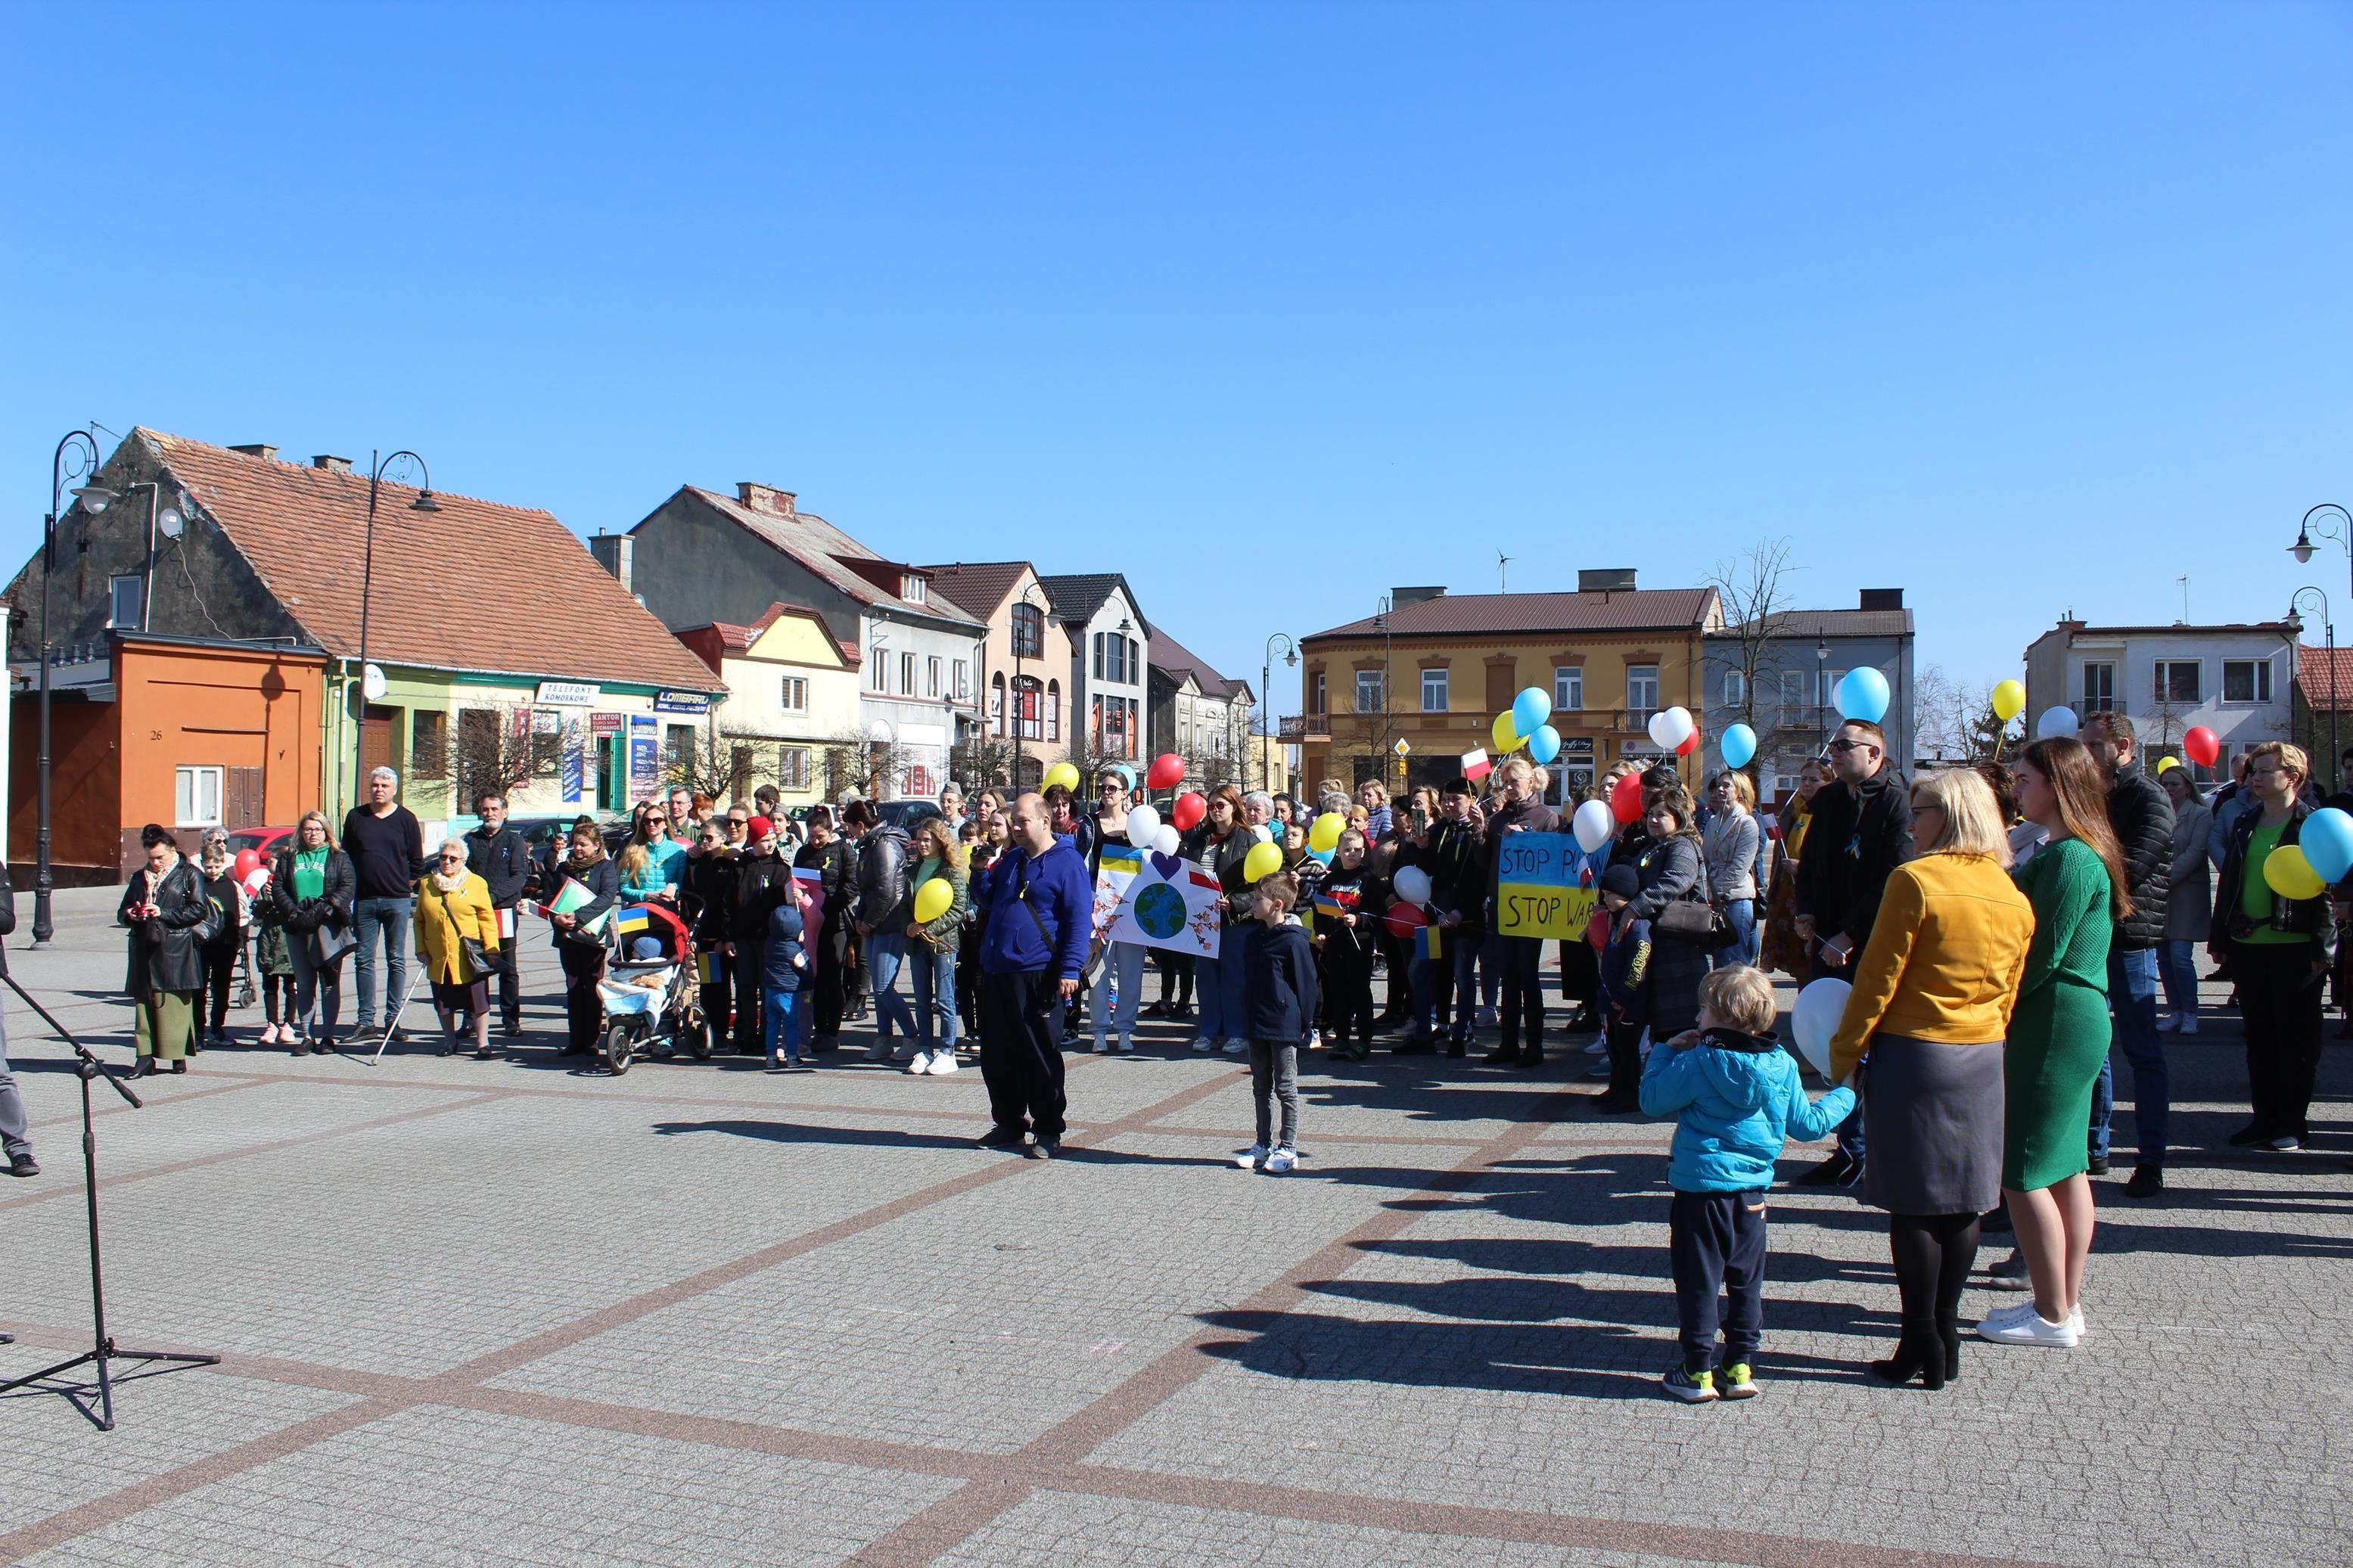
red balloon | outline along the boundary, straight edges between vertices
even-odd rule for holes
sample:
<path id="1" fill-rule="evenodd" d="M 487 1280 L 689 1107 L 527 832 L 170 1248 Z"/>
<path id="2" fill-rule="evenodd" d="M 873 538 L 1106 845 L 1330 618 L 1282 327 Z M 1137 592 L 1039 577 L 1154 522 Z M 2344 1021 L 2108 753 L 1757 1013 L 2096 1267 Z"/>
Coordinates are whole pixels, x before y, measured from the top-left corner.
<path id="1" fill-rule="evenodd" d="M 2189 729 L 2183 738 L 2183 750 L 2191 761 L 2201 767 L 2212 767 L 2219 758 L 2221 748 L 2220 738 L 2210 729 L 2202 725 Z"/>
<path id="2" fill-rule="evenodd" d="M 1401 939 L 1409 939 L 1429 923 L 1428 917 L 1420 908 L 1409 903 L 1399 902 L 1391 905 L 1384 918 L 1390 933 Z"/>
<path id="3" fill-rule="evenodd" d="M 1178 796 L 1173 804 L 1169 817 L 1171 824 L 1180 832 L 1188 832 L 1199 824 L 1206 815 L 1206 800 L 1198 793 L 1187 791 Z"/>
<path id="4" fill-rule="evenodd" d="M 264 859 L 258 850 L 248 847 L 238 852 L 232 861 L 233 879 L 241 882 L 255 870 L 264 865 Z"/>
<path id="5" fill-rule="evenodd" d="M 1184 778 L 1185 763 L 1180 755 L 1174 753 L 1165 753 L 1152 761 L 1145 778 L 1147 788 L 1165 789 L 1173 787 Z"/>
<path id="6" fill-rule="evenodd" d="M 1693 730 L 1675 748 L 1676 755 L 1690 755 L 1695 752 L 1702 742 L 1703 735 L 1699 727 L 1695 724 Z"/>
<path id="7" fill-rule="evenodd" d="M 1642 814 L 1640 773 L 1630 773 L 1621 777 L 1613 788 L 1610 802 L 1613 817 L 1621 824 L 1633 822 Z"/>

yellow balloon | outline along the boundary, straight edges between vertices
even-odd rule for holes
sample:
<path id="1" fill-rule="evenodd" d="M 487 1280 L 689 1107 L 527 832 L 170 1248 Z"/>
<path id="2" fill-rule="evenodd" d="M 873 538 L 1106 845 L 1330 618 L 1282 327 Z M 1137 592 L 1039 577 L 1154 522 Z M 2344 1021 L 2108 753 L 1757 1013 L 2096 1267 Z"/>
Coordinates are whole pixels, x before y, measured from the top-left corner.
<path id="1" fill-rule="evenodd" d="M 1997 718 L 2005 724 L 2022 712 L 2026 704 L 2026 692 L 2021 683 L 2012 679 L 2000 681 L 1991 689 L 1990 704 Z"/>
<path id="2" fill-rule="evenodd" d="M 2274 848 L 2264 862 L 2263 874 L 2266 884 L 2275 892 L 2285 898 L 2301 900 L 2319 897 L 2326 888 L 2326 883 L 2310 864 L 2299 845 L 2285 845 Z"/>
<path id="3" fill-rule="evenodd" d="M 1057 763 L 1046 770 L 1042 781 L 1043 787 L 1050 788 L 1059 784 L 1067 789 L 1076 790 L 1080 784 L 1080 774 L 1074 764 L 1065 762 Z"/>
<path id="4" fill-rule="evenodd" d="M 1263 878 L 1280 871 L 1282 867 L 1282 852 L 1280 847 L 1271 842 L 1259 843 L 1249 851 L 1244 863 L 1244 875 L 1246 881 L 1254 884 Z"/>
<path id="5" fill-rule="evenodd" d="M 936 877 L 922 884 L 916 892 L 913 903 L 914 920 L 920 923 L 928 923 L 946 913 L 954 903 L 954 888 L 949 879 Z"/>
<path id="6" fill-rule="evenodd" d="M 1346 818 L 1339 813 L 1327 812 L 1318 816 L 1311 825 L 1308 842 L 1311 849 L 1320 852 L 1335 850 L 1346 825 Z"/>
<path id="7" fill-rule="evenodd" d="M 1491 737 L 1499 754 L 1506 754 L 1517 749 L 1525 740 L 1516 733 L 1513 715 L 1507 710 L 1496 716 L 1491 728 Z"/>
<path id="8" fill-rule="evenodd" d="M 2156 767 L 2156 772 L 2160 776 L 2170 769 L 2180 765 L 2178 759 L 2168 755 L 2160 759 Z"/>

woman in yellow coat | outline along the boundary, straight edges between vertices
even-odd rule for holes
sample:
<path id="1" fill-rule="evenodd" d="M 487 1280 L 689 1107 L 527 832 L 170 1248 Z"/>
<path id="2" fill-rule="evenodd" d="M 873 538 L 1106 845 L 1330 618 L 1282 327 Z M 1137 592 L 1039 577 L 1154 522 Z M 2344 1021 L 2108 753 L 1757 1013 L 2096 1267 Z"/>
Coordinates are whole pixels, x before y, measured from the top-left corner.
<path id="1" fill-rule="evenodd" d="M 459 1012 L 470 1013 L 476 1059 L 494 1059 L 488 1035 L 488 971 L 468 962 L 465 939 L 477 940 L 485 957 L 494 956 L 499 949 L 498 922 L 484 878 L 467 869 L 467 847 L 463 837 L 446 837 L 438 852 L 437 868 L 417 882 L 415 918 L 416 945 L 432 986 L 433 999 L 446 1037 L 442 1055 L 457 1054 L 461 1043 L 456 1019 Z"/>

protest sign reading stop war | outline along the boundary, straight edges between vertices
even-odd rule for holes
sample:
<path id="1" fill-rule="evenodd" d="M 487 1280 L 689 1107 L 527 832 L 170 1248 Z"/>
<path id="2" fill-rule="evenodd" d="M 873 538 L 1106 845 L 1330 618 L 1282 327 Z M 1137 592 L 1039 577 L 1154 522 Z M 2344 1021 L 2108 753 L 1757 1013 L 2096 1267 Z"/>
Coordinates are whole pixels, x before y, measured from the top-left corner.
<path id="1" fill-rule="evenodd" d="M 1579 868 L 1584 858 L 1568 834 L 1520 832 L 1504 834 L 1498 847 L 1498 931 L 1501 935 L 1548 939 L 1580 940 L 1598 904 L 1598 889 L 1580 884 Z"/>

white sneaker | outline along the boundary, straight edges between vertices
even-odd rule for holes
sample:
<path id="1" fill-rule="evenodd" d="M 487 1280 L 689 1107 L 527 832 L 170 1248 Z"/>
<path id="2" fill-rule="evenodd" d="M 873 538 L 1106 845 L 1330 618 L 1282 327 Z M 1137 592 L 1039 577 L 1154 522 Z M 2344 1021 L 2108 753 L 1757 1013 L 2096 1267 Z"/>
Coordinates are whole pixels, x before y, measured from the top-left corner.
<path id="1" fill-rule="evenodd" d="M 2282 1134 L 2268 1141 L 2267 1146 L 2271 1151 L 2284 1152 L 2300 1151 L 2304 1146 L 2301 1139 L 2293 1134 Z"/>
<path id="2" fill-rule="evenodd" d="M 1248 1048 L 1247 1041 L 1238 1038 L 1229 1038 L 1224 1042 L 1222 1048 L 1225 1054 L 1236 1056 L 1245 1054 Z M 2274 1147 L 2279 1146 L 2275 1141 Z"/>
<path id="3" fill-rule="evenodd" d="M 1596 1039 L 1585 1048 L 1584 1055 L 1605 1058 L 1608 1054 L 1608 1044 L 1606 1036 Z"/>
<path id="4" fill-rule="evenodd" d="M 2079 1342 L 2080 1333 L 2071 1320 L 2054 1323 L 2041 1317 L 2030 1301 L 2019 1315 L 1998 1321 L 1989 1318 L 1978 1326 L 1979 1336 L 1992 1342 L 2010 1345 L 2073 1348 Z"/>
<path id="5" fill-rule="evenodd" d="M 1269 1173 L 1283 1173 L 1294 1169 L 1297 1158 L 1295 1152 L 1292 1148 L 1286 1146 L 1275 1149 L 1267 1157 L 1265 1168 Z"/>
<path id="6" fill-rule="evenodd" d="M 1320 1030 L 1311 1029 L 1303 1048 L 1311 1051 L 1322 1048 L 1322 1043 Z"/>
<path id="7" fill-rule="evenodd" d="M 1477 1010 L 1476 1020 L 1479 1026 L 1485 1027 L 1500 1026 L 1500 1015 L 1496 1006 L 1482 1005 Z"/>
<path id="8" fill-rule="evenodd" d="M 1204 1053 L 1217 1049 L 1219 1042 L 1205 1035 L 1195 1037 L 1190 1043 L 1192 1051 Z"/>
<path id="9" fill-rule="evenodd" d="M 925 1051 L 919 1051 L 909 1059 L 904 1070 L 908 1075 L 922 1076 L 929 1072 L 933 1057 L 932 1053 Z"/>
<path id="10" fill-rule="evenodd" d="M 1132 1037 L 1121 1036 L 1117 1042 L 1117 1050 L 1124 1054 L 1132 1054 L 1135 1048 Z"/>
<path id="11" fill-rule="evenodd" d="M 1238 1169 L 1253 1170 L 1268 1158 L 1269 1151 L 1264 1144 L 1253 1144 L 1250 1148 L 1237 1154 L 1233 1162 Z"/>
<path id="12" fill-rule="evenodd" d="M 943 1049 L 934 1053 L 929 1069 L 930 1076 L 945 1076 L 953 1074 L 958 1070 L 959 1064 L 953 1049 Z"/>
<path id="13" fill-rule="evenodd" d="M 2080 1303 L 2071 1312 L 2067 1321 L 2068 1326 L 2073 1329 L 2079 1341 L 2088 1337 L 2088 1324 Z"/>

